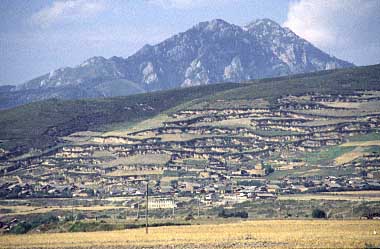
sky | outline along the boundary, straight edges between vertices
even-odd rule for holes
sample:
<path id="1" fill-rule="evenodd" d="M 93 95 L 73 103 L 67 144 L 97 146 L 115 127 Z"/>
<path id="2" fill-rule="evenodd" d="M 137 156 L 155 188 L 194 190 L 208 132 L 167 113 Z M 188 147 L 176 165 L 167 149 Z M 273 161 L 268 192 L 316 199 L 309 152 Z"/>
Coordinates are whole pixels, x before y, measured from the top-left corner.
<path id="1" fill-rule="evenodd" d="M 200 22 L 219 18 L 231 23 L 243 26 L 256 19 L 269 18 L 289 28 L 324 51 L 337 57 L 361 65 L 380 64 L 380 0 L 183 0 L 32 0 L 0 0 L 0 85 L 10 84 L 15 85 L 62 67 L 78 65 L 85 60 L 93 56 L 103 56 L 107 58 L 114 56 L 128 57 L 146 44 L 154 45 L 177 33 L 185 31 Z"/>

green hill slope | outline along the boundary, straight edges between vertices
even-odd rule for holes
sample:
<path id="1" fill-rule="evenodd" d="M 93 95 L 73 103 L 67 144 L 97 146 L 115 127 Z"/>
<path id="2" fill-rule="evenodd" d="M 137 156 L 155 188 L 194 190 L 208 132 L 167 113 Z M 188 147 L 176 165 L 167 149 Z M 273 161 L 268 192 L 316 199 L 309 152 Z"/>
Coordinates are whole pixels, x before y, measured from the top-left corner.
<path id="1" fill-rule="evenodd" d="M 0 111 L 0 135 L 1 147 L 8 150 L 24 152 L 32 148 L 43 148 L 56 144 L 58 137 L 67 135 L 78 131 L 95 130 L 104 125 L 122 122 L 137 122 L 154 116 L 169 109 L 174 110 L 192 107 L 202 107 L 221 100 L 252 100 L 260 98 L 268 100 L 271 105 L 276 105 L 275 99 L 279 96 L 312 92 L 329 93 L 348 93 L 358 90 L 380 90 L 380 65 L 329 71 L 278 78 L 253 81 L 248 84 L 221 84 L 179 89 L 122 97 L 98 99 L 91 99 L 70 101 L 50 100 L 29 104 L 8 110 Z"/>
<path id="2" fill-rule="evenodd" d="M 218 92 L 242 86 L 241 84 L 220 84 L 201 87 L 196 87 L 185 89 L 179 89 L 121 97 L 65 101 L 53 99 L 29 104 L 7 110 L 0 111 L 0 135 L 1 147 L 10 150 L 26 151 L 32 148 L 42 148 L 56 144 L 57 137 L 67 135 L 77 131 L 91 130 L 96 129 L 102 125 L 123 122 L 134 122 L 146 119 L 175 106 L 188 101 L 208 95 L 212 95 Z"/>

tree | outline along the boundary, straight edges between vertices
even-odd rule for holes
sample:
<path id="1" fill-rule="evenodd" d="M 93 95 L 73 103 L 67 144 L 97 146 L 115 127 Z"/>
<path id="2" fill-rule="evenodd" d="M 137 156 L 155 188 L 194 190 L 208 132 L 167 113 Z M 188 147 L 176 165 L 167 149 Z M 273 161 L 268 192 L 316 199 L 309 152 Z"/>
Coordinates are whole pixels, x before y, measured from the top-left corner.
<path id="1" fill-rule="evenodd" d="M 312 217 L 315 218 L 326 218 L 327 216 L 326 217 L 326 213 L 325 211 L 318 208 L 314 209 L 313 209 L 312 213 Z"/>
<path id="2" fill-rule="evenodd" d="M 271 165 L 267 165 L 266 164 L 265 169 L 266 174 L 270 174 L 274 172 L 274 170 Z"/>

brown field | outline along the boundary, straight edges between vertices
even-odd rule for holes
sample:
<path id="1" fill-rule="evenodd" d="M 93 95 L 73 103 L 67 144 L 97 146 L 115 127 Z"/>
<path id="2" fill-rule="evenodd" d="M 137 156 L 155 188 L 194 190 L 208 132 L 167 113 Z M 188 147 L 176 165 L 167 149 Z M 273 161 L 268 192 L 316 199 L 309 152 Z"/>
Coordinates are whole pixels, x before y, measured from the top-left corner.
<path id="1" fill-rule="evenodd" d="M 252 128 L 251 122 L 251 118 L 238 118 L 234 119 L 227 119 L 219 121 L 207 122 L 199 122 L 192 125 L 191 126 L 199 127 L 204 126 L 223 127 L 229 127 L 233 128 L 240 127 Z"/>
<path id="2" fill-rule="evenodd" d="M 19 215 L 33 214 L 46 213 L 56 210 L 62 210 L 69 211 L 73 209 L 71 206 L 62 207 L 58 206 L 49 206 L 45 207 L 35 206 L 7 206 L 3 205 L 5 206 L 0 206 L 0 209 L 4 208 L 5 209 L 10 209 L 13 211 L 9 213 L 1 214 L 0 216 Z M 86 207 L 82 206 L 74 206 L 74 210 L 77 211 L 98 211 L 114 209 L 127 209 L 130 207 L 117 206 L 113 206 L 111 205 L 107 206 L 93 205 L 95 206 L 90 206 Z"/>
<path id="3" fill-rule="evenodd" d="M 149 164 L 157 164 L 161 165 L 166 163 L 170 158 L 170 156 L 165 154 L 146 154 L 142 155 L 138 154 L 137 155 L 133 155 L 126 157 L 121 157 L 107 163 L 110 165 L 121 165 L 119 164 L 126 165 L 131 165 L 142 164 L 140 165 Z"/>
<path id="4" fill-rule="evenodd" d="M 353 150 L 353 151 L 345 153 L 342 155 L 334 159 L 335 164 L 340 165 L 350 162 L 364 155 L 365 153 L 363 149 L 364 148 L 358 147 Z M 369 142 L 371 142 L 370 140 Z"/>
<path id="5" fill-rule="evenodd" d="M 352 147 L 357 146 L 361 147 L 372 146 L 380 146 L 380 140 L 375 140 L 371 141 L 358 141 L 348 142 L 341 145 L 339 146 L 348 147 Z"/>
<path id="6" fill-rule="evenodd" d="M 317 102 L 319 103 L 327 106 L 341 108 L 360 108 L 360 107 L 362 103 L 348 102 Z"/>
<path id="7" fill-rule="evenodd" d="M 347 195 L 364 196 L 370 196 L 368 197 L 380 196 L 380 190 L 366 190 L 362 191 L 353 191 L 335 192 L 328 192 L 325 194 L 337 195 L 335 194 L 343 195 Z"/>
<path id="8" fill-rule="evenodd" d="M 372 220 L 273 220 L 257 220 L 227 224 L 199 225 L 171 227 L 158 227 L 149 229 L 149 235 L 145 234 L 145 230 L 141 229 L 103 232 L 34 234 L 20 235 L 6 235 L 0 236 L 0 248 L 80 248 L 132 248 L 357 248 L 374 247 L 380 245 L 380 221 Z"/>
<path id="9" fill-rule="evenodd" d="M 283 195 L 278 197 L 278 200 L 301 200 L 305 201 L 310 200 L 326 200 L 347 201 L 380 201 L 380 195 L 378 194 L 369 195 L 364 193 L 360 193 L 353 194 L 355 193 L 354 191 L 350 191 L 350 193 L 340 192 L 335 192 L 319 194 L 301 194 L 287 195 Z"/>
<path id="10" fill-rule="evenodd" d="M 163 171 L 161 170 L 117 170 L 113 172 L 107 174 L 107 176 L 138 176 L 155 175 L 162 175 L 163 173 Z"/>
<path id="11" fill-rule="evenodd" d="M 182 133 L 180 134 L 162 134 L 155 136 L 161 138 L 163 142 L 174 141 L 187 141 L 199 138 L 207 137 L 208 136 L 193 134 Z"/>
<path id="12" fill-rule="evenodd" d="M 163 125 L 163 122 L 172 120 L 168 115 L 164 114 L 160 114 L 156 116 L 146 120 L 140 122 L 132 126 L 125 129 L 112 130 L 103 134 L 105 136 L 121 136 L 134 137 L 132 136 L 128 136 L 128 133 L 135 132 L 142 130 L 149 129 L 157 128 Z M 140 136 L 135 137 L 138 138 L 144 138 L 146 137 Z"/>

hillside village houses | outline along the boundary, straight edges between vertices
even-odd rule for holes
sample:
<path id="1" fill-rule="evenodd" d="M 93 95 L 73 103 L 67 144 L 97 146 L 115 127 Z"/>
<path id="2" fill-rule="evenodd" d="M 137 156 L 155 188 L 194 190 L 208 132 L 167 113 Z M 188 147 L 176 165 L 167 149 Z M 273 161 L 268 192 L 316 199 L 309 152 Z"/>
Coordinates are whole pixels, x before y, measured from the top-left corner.
<path id="1" fill-rule="evenodd" d="M 238 108 L 183 110 L 170 115 L 171 120 L 165 121 L 159 126 L 131 132 L 126 135 L 98 135 L 81 139 L 86 142 L 64 144 L 38 156 L 5 164 L 0 169 L 3 179 L 0 186 L 0 196 L 4 198 L 69 197 L 85 198 L 100 197 L 121 197 L 142 198 L 145 193 L 144 185 L 148 176 L 154 184 L 151 195 L 159 198 L 150 200 L 152 207 L 162 208 L 175 206 L 178 198 L 199 197 L 205 205 L 225 205 L 260 199 L 273 199 L 282 194 L 307 193 L 351 190 L 380 189 L 378 181 L 380 176 L 380 153 L 364 154 L 359 158 L 342 165 L 315 165 L 322 170 L 331 167 L 350 168 L 354 169 L 352 174 L 337 177 L 312 175 L 308 176 L 287 175 L 286 171 L 301 169 L 309 166 L 305 161 L 293 159 L 306 152 L 316 152 L 328 146 L 340 145 L 346 141 L 348 137 L 376 132 L 380 126 L 380 116 L 374 114 L 357 117 L 336 117 L 308 112 L 326 110 L 331 111 L 343 109 L 324 104 L 330 100 L 345 98 L 341 96 L 324 96 L 311 94 L 305 97 L 318 99 L 321 103 L 297 103 L 294 96 L 281 97 L 271 108 L 256 108 L 250 107 Z M 169 158 L 164 162 L 139 163 L 124 162 L 132 157 L 149 155 Z M 282 172 L 283 176 L 271 181 L 266 177 L 274 172 Z M 345 101 L 361 101 L 362 97 L 346 96 Z M 172 178 L 176 181 L 163 183 L 162 178 Z M 23 172 L 18 180 L 11 172 Z M 225 121 L 234 121 L 233 125 L 225 125 Z M 246 122 L 240 122 L 243 118 Z"/>

